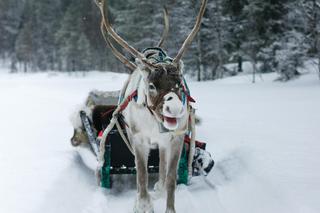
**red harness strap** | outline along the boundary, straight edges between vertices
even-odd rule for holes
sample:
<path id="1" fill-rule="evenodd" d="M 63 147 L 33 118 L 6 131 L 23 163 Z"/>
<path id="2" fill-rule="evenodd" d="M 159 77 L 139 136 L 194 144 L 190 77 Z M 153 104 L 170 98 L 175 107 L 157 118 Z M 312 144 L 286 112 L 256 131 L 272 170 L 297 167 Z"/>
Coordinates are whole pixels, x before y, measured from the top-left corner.
<path id="1" fill-rule="evenodd" d="M 182 87 L 183 91 L 187 98 L 187 102 L 189 103 L 190 102 L 195 103 L 196 102 L 194 98 L 191 97 L 186 88 L 184 84 L 185 83 L 182 83 Z"/>
<path id="2" fill-rule="evenodd" d="M 195 146 L 205 150 L 206 148 L 206 143 L 199 141 L 195 141 Z M 184 139 L 184 143 L 188 144 L 189 145 L 190 145 L 191 139 L 190 137 L 186 135 Z"/>
<path id="3" fill-rule="evenodd" d="M 197 102 L 193 99 L 195 98 L 193 98 L 189 95 L 187 93 L 187 98 L 188 102 L 190 102 L 194 103 Z"/>
<path id="4" fill-rule="evenodd" d="M 137 96 L 137 90 L 135 90 L 132 94 L 127 97 L 125 101 L 121 104 L 119 112 L 122 112 L 128 105 L 133 99 L 133 98 Z M 114 108 L 111 109 L 106 112 L 101 115 L 104 116 L 114 111 Z M 103 131 L 105 130 L 101 130 L 98 135 L 98 137 L 102 137 Z M 128 126 L 125 122 L 123 123 L 127 126 Z"/>
<path id="5" fill-rule="evenodd" d="M 137 90 L 135 90 L 132 94 L 127 97 L 125 101 L 124 101 L 120 107 L 120 112 L 124 110 L 133 99 L 136 95 L 137 97 Z"/>
<path id="6" fill-rule="evenodd" d="M 127 97 L 125 101 L 121 104 L 119 112 L 121 112 L 126 109 L 126 108 L 131 101 L 136 97 L 138 92 L 137 91 L 136 89 L 134 92 Z M 187 102 L 192 102 L 194 103 L 195 101 L 189 94 L 186 89 L 184 85 L 182 86 L 183 90 L 183 91 L 187 98 Z M 152 115 L 153 114 L 152 110 L 148 107 L 148 108 Z"/>
<path id="7" fill-rule="evenodd" d="M 108 115 L 114 111 L 116 107 L 117 106 L 114 106 L 112 107 L 107 111 L 103 113 L 101 113 L 101 117 L 104 117 Z"/>

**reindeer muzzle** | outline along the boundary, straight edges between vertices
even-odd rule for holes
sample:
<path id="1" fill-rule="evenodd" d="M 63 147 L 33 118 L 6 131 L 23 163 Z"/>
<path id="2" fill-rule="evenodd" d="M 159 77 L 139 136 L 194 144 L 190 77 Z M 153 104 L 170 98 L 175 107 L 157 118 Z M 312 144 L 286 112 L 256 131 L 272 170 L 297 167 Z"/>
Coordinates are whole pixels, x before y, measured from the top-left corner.
<path id="1" fill-rule="evenodd" d="M 163 118 L 164 120 L 163 121 L 164 127 L 168 129 L 169 130 L 175 130 L 177 129 L 179 125 L 178 120 L 182 117 L 183 117 L 186 112 L 184 105 L 177 95 L 173 92 L 170 92 L 164 96 L 164 102 L 162 112 Z"/>

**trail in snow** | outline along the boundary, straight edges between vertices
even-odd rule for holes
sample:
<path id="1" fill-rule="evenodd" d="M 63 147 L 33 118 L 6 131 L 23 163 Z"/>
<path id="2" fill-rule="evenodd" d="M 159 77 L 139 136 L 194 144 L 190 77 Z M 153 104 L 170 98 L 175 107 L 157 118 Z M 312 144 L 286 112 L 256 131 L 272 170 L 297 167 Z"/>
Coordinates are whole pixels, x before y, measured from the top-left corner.
<path id="1" fill-rule="evenodd" d="M 304 74 L 300 79 L 287 83 L 273 82 L 274 74 L 262 75 L 264 80 L 252 85 L 248 76 L 240 76 L 212 82 L 198 83 L 190 83 L 192 94 L 197 100 L 197 112 L 202 119 L 202 123 L 198 128 L 198 139 L 208 142 L 208 148 L 215 158 L 216 166 L 207 178 L 208 184 L 200 177 L 192 178 L 192 185 L 188 186 L 179 185 L 176 194 L 176 206 L 177 212 L 193 213 L 198 212 L 250 212 L 291 212 L 320 212 L 320 204 L 318 198 L 320 194 L 320 172 L 317 168 L 320 161 L 320 133 L 318 125 L 320 120 L 320 84 L 315 73 Z M 132 212 L 135 195 L 135 177 L 131 175 L 116 177 L 113 190 L 105 190 L 97 187 L 94 172 L 85 167 L 75 150 L 68 143 L 73 131 L 68 119 L 73 111 L 83 100 L 90 89 L 119 90 L 127 75 L 94 72 L 85 77 L 78 73 L 72 75 L 52 73 L 21 75 L 12 75 L 0 73 L 0 115 L 2 119 L 0 139 L 0 212 L 13 213 L 31 213 L 50 212 L 69 213 Z M 165 199 L 154 200 L 155 212 L 164 212 Z M 152 177 L 150 182 L 155 183 L 156 177 Z"/>

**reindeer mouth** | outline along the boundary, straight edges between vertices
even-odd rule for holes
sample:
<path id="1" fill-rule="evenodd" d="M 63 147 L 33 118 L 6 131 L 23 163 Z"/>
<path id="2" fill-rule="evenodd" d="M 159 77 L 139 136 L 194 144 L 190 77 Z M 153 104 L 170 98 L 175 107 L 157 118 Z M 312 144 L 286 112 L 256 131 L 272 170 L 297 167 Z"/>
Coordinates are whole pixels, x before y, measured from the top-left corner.
<path id="1" fill-rule="evenodd" d="M 178 125 L 177 118 L 171 117 L 163 116 L 163 121 L 164 127 L 168 129 L 169 130 L 173 130 L 177 129 Z"/>
<path id="2" fill-rule="evenodd" d="M 170 124 L 172 125 L 176 125 L 177 121 L 177 118 L 173 118 L 164 116 L 164 121 L 165 121 Z"/>

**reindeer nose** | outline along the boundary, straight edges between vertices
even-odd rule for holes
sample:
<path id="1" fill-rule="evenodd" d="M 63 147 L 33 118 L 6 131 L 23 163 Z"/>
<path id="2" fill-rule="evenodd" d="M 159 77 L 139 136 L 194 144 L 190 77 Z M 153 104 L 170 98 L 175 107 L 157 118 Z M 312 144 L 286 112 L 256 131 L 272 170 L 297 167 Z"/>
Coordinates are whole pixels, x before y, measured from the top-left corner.
<path id="1" fill-rule="evenodd" d="M 175 93 L 171 92 L 164 96 L 164 102 L 163 109 L 164 113 L 168 115 L 169 116 L 176 116 L 180 115 L 183 109 L 183 106 L 181 101 L 177 95 Z"/>
<path id="2" fill-rule="evenodd" d="M 165 101 L 170 101 L 174 98 L 172 96 L 168 96 L 168 98 L 167 96 Z"/>

